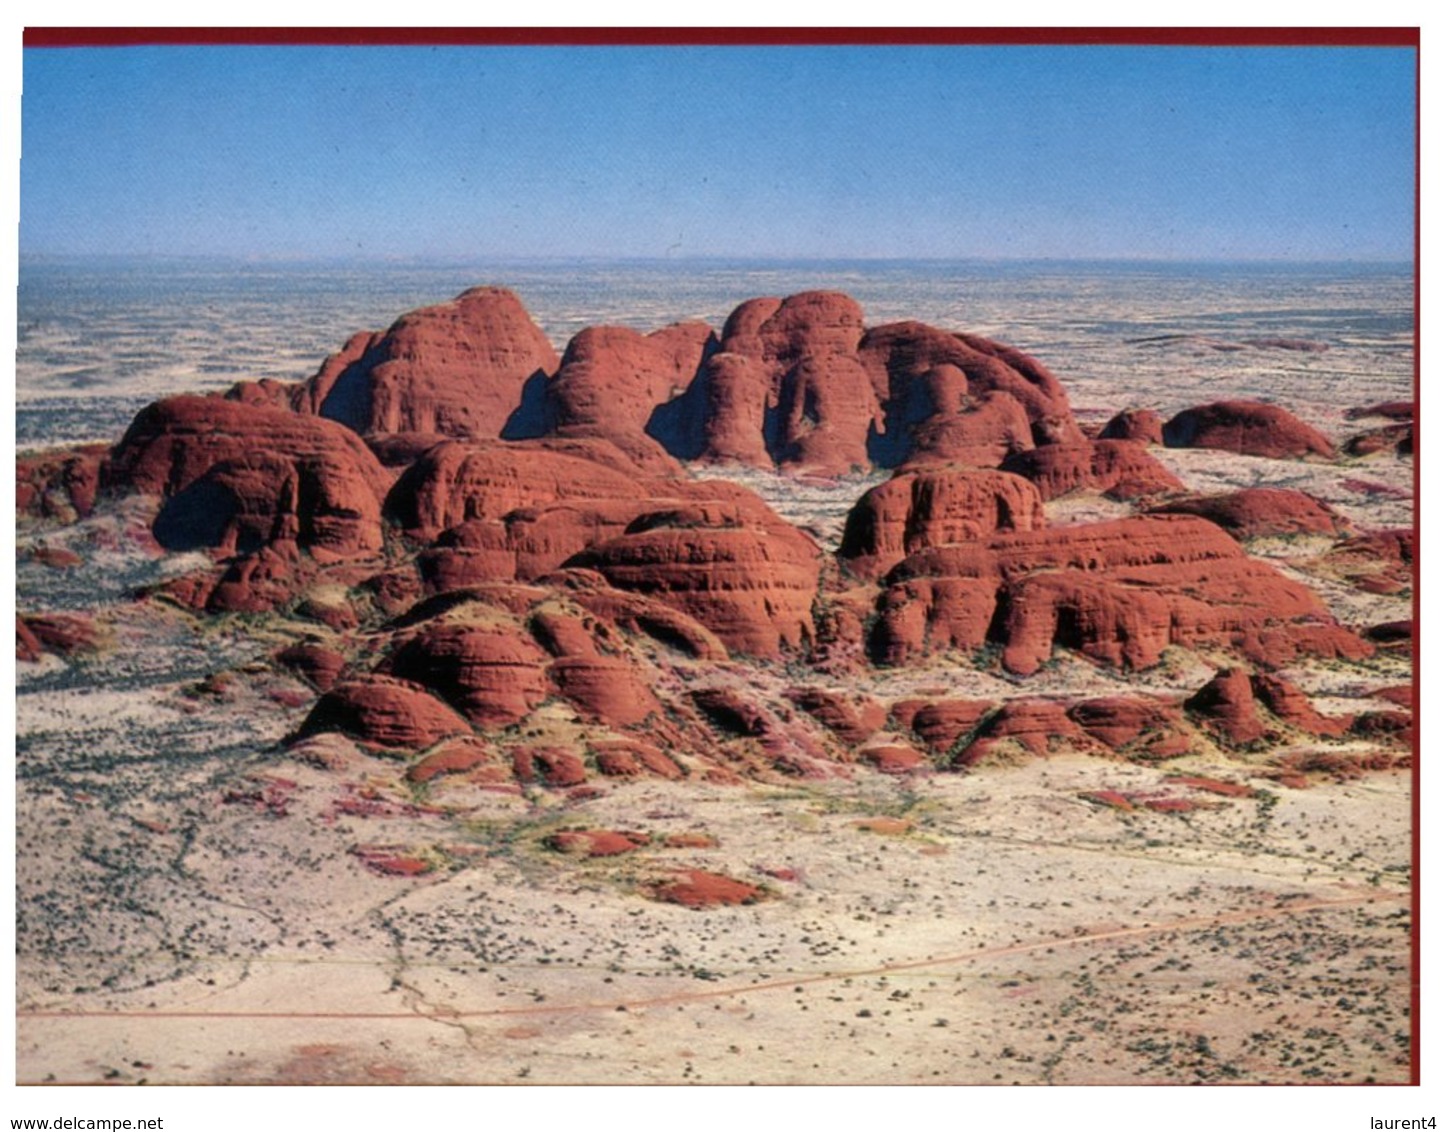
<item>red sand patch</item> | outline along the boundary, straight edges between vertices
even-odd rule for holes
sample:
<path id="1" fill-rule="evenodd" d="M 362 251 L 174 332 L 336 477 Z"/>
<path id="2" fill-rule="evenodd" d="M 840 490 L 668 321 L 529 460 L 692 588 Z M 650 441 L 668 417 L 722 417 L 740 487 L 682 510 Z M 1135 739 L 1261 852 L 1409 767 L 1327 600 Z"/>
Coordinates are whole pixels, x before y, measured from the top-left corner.
<path id="1" fill-rule="evenodd" d="M 644 833 L 628 831 L 596 830 L 569 830 L 554 833 L 545 838 L 544 842 L 547 847 L 555 851 L 572 855 L 595 857 L 617 856 L 635 851 L 649 842 L 649 836 Z"/>
<path id="2" fill-rule="evenodd" d="M 332 801 L 322 818 L 323 822 L 333 822 L 339 817 L 378 817 L 383 818 L 437 816 L 447 812 L 442 808 L 399 801 L 388 798 L 373 786 L 366 785 L 344 784 L 346 794 Z"/>
<path id="3" fill-rule="evenodd" d="M 693 908 L 752 904 L 763 898 L 766 890 L 733 878 L 700 870 L 682 870 L 676 880 L 660 882 L 652 888 L 653 899 Z"/>
<path id="4" fill-rule="evenodd" d="M 363 865 L 373 872 L 383 876 L 404 877 L 423 875 L 432 872 L 436 867 L 435 863 L 395 846 L 359 846 L 352 848 L 352 853 L 360 859 Z"/>
<path id="5" fill-rule="evenodd" d="M 1126 812 L 1134 812 L 1135 806 L 1131 799 L 1116 791 L 1110 790 L 1089 791 L 1079 795 L 1082 799 L 1093 804 L 1104 806 Z"/>
<path id="6" fill-rule="evenodd" d="M 1186 776 L 1170 776 L 1163 780 L 1168 783 L 1186 786 L 1194 789 L 1228 797 L 1250 797 L 1254 792 L 1249 786 L 1206 777 Z"/>
<path id="7" fill-rule="evenodd" d="M 717 848 L 719 844 L 718 839 L 709 834 L 684 832 L 665 835 L 663 845 L 668 848 L 679 848 L 706 849 Z"/>

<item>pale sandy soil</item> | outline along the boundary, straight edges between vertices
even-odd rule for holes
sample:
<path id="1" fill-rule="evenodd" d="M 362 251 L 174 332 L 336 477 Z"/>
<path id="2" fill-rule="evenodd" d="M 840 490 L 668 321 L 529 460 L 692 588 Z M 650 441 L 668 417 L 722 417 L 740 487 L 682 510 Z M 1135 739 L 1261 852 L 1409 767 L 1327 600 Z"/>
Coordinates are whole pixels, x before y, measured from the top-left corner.
<path id="1" fill-rule="evenodd" d="M 376 836 L 365 818 L 325 828 L 303 814 L 329 787 L 322 773 L 273 768 L 300 780 L 296 807 L 285 819 L 220 807 L 188 831 L 116 833 L 153 843 L 192 884 L 191 895 L 159 900 L 149 935 L 121 942 L 111 966 L 130 965 L 112 988 L 78 995 L 35 958 L 21 965 L 17 1076 L 21 1081 L 800 1082 L 1402 1081 L 1406 1072 L 1408 775 L 1387 773 L 1296 792 L 1235 772 L 1258 793 L 1186 815 L 1116 812 L 1081 799 L 1093 789 L 1205 798 L 1149 769 L 1074 756 L 961 775 L 897 781 L 876 777 L 790 790 L 637 783 L 580 804 L 492 796 L 464 819 L 385 822 L 388 841 L 472 848 L 453 868 L 421 879 L 376 878 L 345 853 L 347 840 Z M 631 857 L 578 862 L 542 848 L 544 833 L 567 825 L 712 834 L 714 850 L 646 848 Z M 771 897 L 751 906 L 698 912 L 645 899 L 644 879 L 686 865 L 766 883 Z M 43 862 L 22 852 L 22 892 Z M 878 816 L 899 819 L 879 833 L 858 823 Z"/>

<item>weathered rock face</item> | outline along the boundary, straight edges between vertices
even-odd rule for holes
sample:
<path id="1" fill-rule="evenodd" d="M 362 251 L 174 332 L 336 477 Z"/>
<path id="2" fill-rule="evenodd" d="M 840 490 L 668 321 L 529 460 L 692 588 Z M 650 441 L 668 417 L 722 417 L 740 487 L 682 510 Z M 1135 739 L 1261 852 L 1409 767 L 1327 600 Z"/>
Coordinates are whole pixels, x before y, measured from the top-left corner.
<path id="1" fill-rule="evenodd" d="M 1372 532 L 1340 540 L 1318 559 L 1302 563 L 1308 568 L 1329 578 L 1345 581 L 1368 593 L 1396 594 L 1405 592 L 1414 582 L 1415 533 L 1410 528 Z"/>
<path id="2" fill-rule="evenodd" d="M 702 362 L 719 346 L 711 328 L 703 323 L 680 323 L 646 335 L 621 327 L 591 327 L 579 333 L 569 344 L 557 374 L 546 383 L 539 434 L 579 437 L 603 437 L 622 445 L 648 442 L 671 451 L 685 446 L 681 438 L 669 434 L 660 423 L 652 427 L 660 435 L 645 442 L 645 435 L 658 408 L 682 395 L 695 378 Z"/>
<path id="3" fill-rule="evenodd" d="M 1132 440 L 1145 444 L 1164 445 L 1162 420 L 1158 411 L 1151 409 L 1124 410 L 1108 421 L 1099 434 L 1100 439 Z"/>
<path id="4" fill-rule="evenodd" d="M 1368 406 L 1350 408 L 1346 412 L 1346 417 L 1353 420 L 1370 417 L 1383 417 L 1390 420 L 1411 422 L 1417 413 L 1415 403 L 1411 401 L 1392 401 L 1390 402 L 1381 402 Z"/>
<path id="5" fill-rule="evenodd" d="M 1279 406 L 1253 401 L 1223 401 L 1194 407 L 1177 414 L 1162 427 L 1166 446 L 1217 449 L 1238 454 L 1278 458 L 1299 458 L 1311 455 L 1332 458 L 1336 453 L 1329 439 Z"/>
<path id="6" fill-rule="evenodd" d="M 315 641 L 303 641 L 280 650 L 274 655 L 278 664 L 295 674 L 320 691 L 325 692 L 335 685 L 340 674 L 346 666 L 346 660 L 343 654 Z"/>
<path id="7" fill-rule="evenodd" d="M 1302 492 L 1282 489 L 1252 488 L 1220 495 L 1189 497 L 1157 506 L 1152 512 L 1197 515 L 1210 520 L 1241 540 L 1263 537 L 1314 534 L 1333 536 L 1347 533 L 1349 525 L 1346 519 L 1318 500 Z"/>
<path id="8" fill-rule="evenodd" d="M 101 463 L 109 446 L 92 444 L 16 456 L 16 509 L 18 515 L 67 522 L 86 517 L 93 511 L 98 488 Z"/>
<path id="9" fill-rule="evenodd" d="M 1350 725 L 1350 719 L 1328 717 L 1319 712 L 1304 693 L 1294 685 L 1278 675 L 1269 673 L 1256 673 L 1251 676 L 1251 686 L 1254 697 L 1272 714 L 1291 726 L 1316 736 L 1328 737 L 1342 735 Z"/>
<path id="10" fill-rule="evenodd" d="M 293 459 L 351 459 L 376 495 L 391 481 L 359 438 L 344 428 L 292 413 L 211 397 L 181 395 L 156 402 L 141 411 L 113 450 L 102 471 L 102 489 L 115 492 L 130 491 L 171 498 L 218 464 L 262 451 Z"/>
<path id="11" fill-rule="evenodd" d="M 813 636 L 812 604 L 818 583 L 819 551 L 807 537 L 778 518 L 761 501 L 690 504 L 640 515 L 622 536 L 601 543 L 574 557 L 566 565 L 598 571 L 615 588 L 652 597 L 691 617 L 716 635 L 729 649 L 756 657 L 774 657 L 807 643 Z"/>
<path id="12" fill-rule="evenodd" d="M 1077 490 L 1099 492 L 1115 499 L 1132 499 L 1185 489 L 1181 482 L 1134 440 L 1101 439 L 1080 444 L 1049 444 L 1013 455 L 1003 462 L 1002 469 L 1030 480 L 1039 488 L 1042 498 L 1048 501 Z"/>
<path id="13" fill-rule="evenodd" d="M 1066 395 L 1054 375 L 1024 354 L 979 337 L 942 331 L 918 322 L 893 323 L 870 330 L 859 347 L 859 355 L 874 384 L 875 393 L 885 409 L 885 426 L 874 441 L 875 464 L 892 467 L 910 460 L 915 435 L 924 435 L 929 456 L 964 463 L 996 463 L 989 458 L 1001 449 L 1014 451 L 1024 442 L 1000 405 L 986 404 L 989 394 L 1003 394 L 1023 407 L 1034 444 L 1084 441 L 1085 437 L 1074 420 Z M 940 418 L 977 407 L 996 423 L 982 434 L 988 438 L 987 451 L 982 453 L 974 442 L 982 435 L 974 429 L 955 435 L 940 425 Z M 963 391 L 949 369 L 936 367 L 951 367 L 966 379 Z"/>
<path id="14" fill-rule="evenodd" d="M 1002 644 L 1005 670 L 1025 676 L 1040 669 L 1058 644 L 1114 667 L 1141 668 L 1155 663 L 1168 643 L 1191 648 L 1226 647 L 1265 664 L 1283 664 L 1299 655 L 1368 656 L 1372 647 L 1334 621 L 1314 592 L 1245 555 L 1231 537 L 1211 523 L 1191 516 L 1153 516 L 998 536 L 984 542 L 929 548 L 905 559 L 887 576 L 870 651 L 878 663 L 901 664 L 940 647 L 977 648 L 991 640 Z"/>
<path id="15" fill-rule="evenodd" d="M 1115 752 L 1137 760 L 1152 761 L 1173 758 L 1188 753 L 1193 744 L 1193 736 L 1179 704 L 1152 697 L 1113 696 L 1080 701 L 1066 711 L 1070 719 L 1095 740 Z"/>
<path id="16" fill-rule="evenodd" d="M 649 774 L 668 779 L 678 779 L 684 776 L 683 769 L 654 744 L 635 739 L 593 741 L 592 746 L 599 771 L 605 776 L 631 778 Z"/>
<path id="17" fill-rule="evenodd" d="M 1415 425 L 1410 422 L 1389 425 L 1352 436 L 1344 444 L 1344 451 L 1350 456 L 1363 457 L 1390 450 L 1400 457 L 1411 456 L 1415 450 Z"/>
<path id="18" fill-rule="evenodd" d="M 544 669 L 546 655 L 521 628 L 507 623 L 480 624 L 463 621 L 431 623 L 400 645 L 383 667 L 387 673 L 428 688 L 476 725 L 484 727 L 506 726 L 523 718 L 546 698 L 549 691 Z"/>
<path id="19" fill-rule="evenodd" d="M 17 635 L 16 657 L 18 661 L 33 663 L 38 662 L 43 656 L 45 649 L 40 639 L 26 623 L 24 618 L 17 615 L 16 621 Z"/>
<path id="20" fill-rule="evenodd" d="M 663 716 L 663 707 L 634 666 L 623 659 L 573 656 L 556 659 L 548 668 L 548 674 L 558 691 L 576 707 L 585 719 L 621 729 L 645 723 L 649 718 Z"/>
<path id="21" fill-rule="evenodd" d="M 369 675 L 336 686 L 319 700 L 298 732 L 298 739 L 330 731 L 340 731 L 368 744 L 383 748 L 421 750 L 448 736 L 469 734 L 471 730 L 466 720 L 419 685 L 384 675 Z"/>
<path id="22" fill-rule="evenodd" d="M 471 774 L 483 768 L 491 769 L 497 766 L 498 754 L 492 747 L 472 736 L 462 736 L 443 741 L 424 757 L 409 767 L 405 777 L 409 783 L 425 783 L 449 776 Z"/>
<path id="23" fill-rule="evenodd" d="M 980 724 L 996 707 L 991 701 L 946 699 L 934 701 L 908 700 L 893 705 L 892 714 L 900 726 L 908 728 L 935 754 L 947 754 L 963 739 L 971 735 Z"/>
<path id="24" fill-rule="evenodd" d="M 1088 733 L 1070 718 L 1066 701 L 1025 697 L 1008 701 L 987 718 L 967 747 L 954 758 L 953 765 L 961 769 L 974 766 L 987 759 L 1015 753 L 1043 756 L 1065 750 L 1099 750 L 1098 746 Z"/>
<path id="25" fill-rule="evenodd" d="M 138 415 L 102 470 L 102 488 L 112 492 L 132 491 L 162 497 L 163 504 L 154 526 L 156 537 L 167 549 L 217 548 L 227 553 L 248 553 L 272 543 L 290 542 L 321 560 L 365 556 L 381 548 L 381 501 L 390 479 L 360 439 L 336 423 L 217 398 L 182 396 L 154 403 Z"/>
<path id="26" fill-rule="evenodd" d="M 635 499 L 574 502 L 520 508 L 509 513 L 505 519 L 471 519 L 441 533 L 433 546 L 418 556 L 419 567 L 429 590 L 436 592 L 489 581 L 514 580 L 529 581 L 558 569 L 568 559 L 595 544 L 621 535 L 639 515 L 655 505 L 655 501 Z"/>
<path id="27" fill-rule="evenodd" d="M 1211 681 L 1186 701 L 1185 708 L 1222 742 L 1231 747 L 1246 747 L 1263 740 L 1269 732 L 1257 705 L 1249 675 L 1240 668 L 1221 670 Z"/>
<path id="28" fill-rule="evenodd" d="M 514 774 L 520 783 L 536 782 L 556 788 L 578 786 L 588 778 L 586 765 L 578 752 L 550 745 L 538 745 L 518 748 L 513 751 Z"/>
<path id="29" fill-rule="evenodd" d="M 785 299 L 756 299 L 740 305 L 727 320 L 717 352 L 706 352 L 701 371 L 685 393 L 660 406 L 650 419 L 649 432 L 678 457 L 835 474 L 866 467 L 947 462 L 993 468 L 1006 456 L 1044 442 L 1083 440 L 1058 381 L 1031 358 L 988 340 L 943 332 L 919 323 L 899 323 L 866 332 L 858 304 L 835 292 L 808 292 Z"/>
<path id="30" fill-rule="evenodd" d="M 951 577 L 903 580 L 889 585 L 878 599 L 877 616 L 865 646 L 870 657 L 879 665 L 900 666 L 946 648 L 970 652 L 985 647 L 1000 603 L 1000 584 L 995 577 Z"/>
<path id="31" fill-rule="evenodd" d="M 527 380 L 556 372 L 557 354 L 513 293 L 495 286 L 471 289 L 449 302 L 404 314 L 385 334 L 356 334 L 338 354 L 326 360 L 318 374 L 292 394 L 293 408 L 337 421 L 358 433 L 433 433 L 451 437 L 484 439 L 498 437 L 518 405 Z"/>
<path id="32" fill-rule="evenodd" d="M 839 557 L 851 572 L 861 578 L 879 577 L 912 553 L 933 546 L 974 541 L 1002 531 L 1028 531 L 1046 525 L 1039 492 L 1025 479 L 1003 472 L 948 468 L 902 473 L 866 493 L 852 509 L 846 521 Z"/>
<path id="33" fill-rule="evenodd" d="M 873 387 L 856 354 L 864 331 L 862 311 L 854 300 L 836 292 L 807 292 L 784 299 L 762 298 L 748 301 L 735 310 L 725 324 L 718 352 L 708 359 L 696 382 L 676 405 L 654 416 L 653 433 L 667 438 L 671 452 L 690 458 L 764 466 L 783 465 L 832 474 L 870 465 L 865 441 L 879 413 Z M 695 416 L 698 423 L 690 428 L 687 415 Z"/>
<path id="34" fill-rule="evenodd" d="M 790 689 L 787 693 L 789 701 L 816 719 L 846 744 L 858 746 L 886 724 L 886 714 L 882 705 L 866 697 L 851 697 L 816 687 Z"/>
<path id="35" fill-rule="evenodd" d="M 1113 668 L 1139 670 L 1157 663 L 1171 639 L 1171 608 L 1165 596 L 1145 589 L 1136 590 L 1111 579 L 1095 577 L 1087 570 L 1067 570 L 1022 578 L 1007 590 L 1001 632 L 1005 642 L 1000 662 L 1007 671 L 1019 674 L 1033 674 L 1049 661 L 1057 644 Z"/>
<path id="36" fill-rule="evenodd" d="M 637 477 L 571 453 L 557 451 L 546 442 L 498 442 L 487 444 L 447 443 L 429 450 L 401 476 L 386 500 L 386 514 L 415 539 L 433 540 L 444 530 L 477 520 L 499 520 L 520 509 L 545 507 L 559 502 L 610 501 L 647 498 L 647 488 Z"/>

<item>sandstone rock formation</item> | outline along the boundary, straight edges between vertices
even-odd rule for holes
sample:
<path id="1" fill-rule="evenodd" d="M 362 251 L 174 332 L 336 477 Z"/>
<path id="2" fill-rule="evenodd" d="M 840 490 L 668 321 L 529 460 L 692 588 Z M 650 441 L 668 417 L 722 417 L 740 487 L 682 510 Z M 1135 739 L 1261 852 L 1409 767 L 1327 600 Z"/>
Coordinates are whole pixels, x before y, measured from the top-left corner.
<path id="1" fill-rule="evenodd" d="M 486 439 L 499 437 L 530 379 L 557 371 L 557 354 L 513 293 L 498 287 L 477 287 L 448 302 L 406 313 L 384 333 L 354 335 L 340 351 L 326 360 L 317 374 L 290 395 L 292 408 L 339 422 L 358 433 L 430 433 L 449 437 Z"/>
<path id="2" fill-rule="evenodd" d="M 546 655 L 526 632 L 513 624 L 442 620 L 430 623 L 406 639 L 397 647 L 383 667 L 385 672 L 428 689 L 474 724 L 483 727 L 504 726 L 522 719 L 545 699 L 549 690 L 544 668 Z"/>
<path id="3" fill-rule="evenodd" d="M 603 438 L 636 452 L 640 460 L 653 447 L 651 463 L 656 467 L 667 467 L 662 453 L 684 447 L 683 440 L 653 422 L 658 409 L 683 394 L 695 378 L 702 363 L 719 346 L 711 328 L 703 323 L 680 323 L 646 335 L 621 327 L 591 327 L 577 334 L 568 345 L 557 373 L 546 382 L 537 434 L 584 438 Z M 523 433 L 532 424 L 519 417 L 509 435 Z M 649 436 L 650 427 L 660 436 Z"/>
<path id="4" fill-rule="evenodd" d="M 1021 477 L 1003 472 L 945 467 L 902 473 L 867 492 L 852 508 L 846 523 L 838 555 L 851 572 L 862 578 L 874 578 L 886 573 L 907 556 L 928 547 L 980 540 L 1001 531 L 1032 531 L 1046 525 L 1039 491 Z"/>
<path id="5" fill-rule="evenodd" d="M 1153 513 L 1191 514 L 1207 518 L 1241 540 L 1265 537 L 1309 534 L 1335 536 L 1346 534 L 1350 530 L 1348 521 L 1325 504 L 1305 493 L 1287 489 L 1249 488 L 1240 491 L 1211 496 L 1196 496 L 1171 501 L 1152 508 Z"/>
<path id="6" fill-rule="evenodd" d="M 373 674 L 339 684 L 321 697 L 297 733 L 297 739 L 330 731 L 340 731 L 372 746 L 383 748 L 421 750 L 449 736 L 470 734 L 471 730 L 466 720 L 419 685 L 389 676 Z"/>
<path id="7" fill-rule="evenodd" d="M 1207 521 L 1189 516 L 1146 516 L 1000 536 L 982 542 L 929 548 L 905 559 L 886 577 L 870 651 L 878 662 L 896 665 L 941 648 L 975 650 L 991 642 L 1001 644 L 1004 669 L 1024 676 L 1039 670 L 1058 644 L 1112 667 L 1138 669 L 1155 663 L 1170 643 L 1189 648 L 1228 647 L 1260 663 L 1281 664 L 1301 654 L 1358 657 L 1370 655 L 1371 647 L 1331 618 L 1320 598 L 1263 563 L 1248 559 L 1231 537 Z"/>
<path id="8" fill-rule="evenodd" d="M 75 613 L 17 614 L 17 659 L 32 662 L 38 661 L 46 652 L 66 658 L 99 650 L 106 639 L 106 632 L 90 617 Z"/>
<path id="9" fill-rule="evenodd" d="M 109 446 L 92 444 L 18 455 L 16 461 L 16 510 L 18 515 L 67 522 L 88 516 L 94 508 L 99 482 L 100 466 Z"/>
<path id="10" fill-rule="evenodd" d="M 1179 412 L 1162 427 L 1166 446 L 1218 449 L 1238 454 L 1278 458 L 1300 458 L 1311 455 L 1332 459 L 1336 452 L 1329 439 L 1279 406 L 1255 401 L 1222 401 L 1199 406 Z"/>
<path id="11" fill-rule="evenodd" d="M 854 300 L 826 290 L 741 303 L 720 331 L 687 322 L 650 333 L 593 326 L 575 335 L 560 361 L 512 294 L 482 287 L 353 338 L 306 383 L 244 383 L 224 397 L 170 397 L 142 411 L 115 449 L 44 454 L 16 461 L 22 511 L 68 522 L 125 491 L 155 498 L 154 536 L 164 549 L 210 551 L 215 567 L 155 587 L 194 610 L 282 614 L 268 649 L 276 668 L 310 685 L 319 697 L 294 737 L 296 756 L 333 769 L 390 759 L 405 800 L 353 799 L 356 814 L 411 813 L 430 791 L 440 803 L 477 791 L 565 791 L 568 804 L 634 778 L 785 781 L 850 773 L 913 774 L 1072 750 L 1153 763 L 1221 749 L 1249 751 L 1273 736 L 1398 741 L 1412 723 L 1399 712 L 1327 716 L 1274 669 L 1303 657 L 1366 658 L 1374 645 L 1336 622 L 1313 590 L 1242 551 L 1241 539 L 1349 533 L 1342 517 L 1303 493 L 1266 488 L 1158 501 L 1185 488 L 1144 446 L 1164 442 L 1281 457 L 1332 454 L 1325 439 L 1274 405 L 1227 401 L 1186 411 L 1164 426 L 1152 409 L 1119 414 L 1092 440 L 1078 426 L 1060 382 L 1035 360 L 990 340 L 905 321 L 868 329 Z M 825 475 L 894 468 L 852 506 L 834 557 L 740 483 L 698 479 L 681 461 Z M 1309 576 L 1348 580 L 1373 593 L 1400 593 L 1412 582 L 1412 532 L 1357 535 L 1294 565 Z M 1223 670 L 1195 695 L 1067 695 L 1036 673 L 1084 658 L 1111 684 L 1149 667 L 1172 680 L 1183 670 L 1176 648 Z M 1084 491 L 1156 510 L 1106 522 L 1049 525 L 1044 503 Z M 82 649 L 97 636 L 33 614 L 17 621 L 17 656 Z M 701 873 L 649 886 L 662 900 L 754 900 L 763 890 Z M 622 852 L 642 835 L 579 828 L 555 834 L 563 852 Z M 984 670 L 1010 697 L 950 685 L 954 666 Z M 1410 646 L 1410 624 L 1371 631 L 1383 648 Z"/>
<path id="12" fill-rule="evenodd" d="M 1099 439 L 1111 439 L 1132 440 L 1145 444 L 1164 445 L 1163 423 L 1159 413 L 1153 409 L 1123 410 L 1108 421 L 1099 434 Z"/>
<path id="13" fill-rule="evenodd" d="M 1183 485 L 1135 440 L 1102 439 L 1078 444 L 1056 444 L 1044 445 L 1009 457 L 1001 465 L 1003 470 L 1017 474 L 1036 484 L 1044 500 L 1048 501 L 1077 490 L 1099 492 L 1115 499 L 1130 499 L 1183 490 Z"/>
<path id="14" fill-rule="evenodd" d="M 717 636 L 731 650 L 766 659 L 800 647 L 813 637 L 812 603 L 818 586 L 819 552 L 810 540 L 759 502 L 739 502 L 684 505 L 639 515 L 621 536 L 601 542 L 571 559 L 566 565 L 598 571 L 617 589 L 651 596 L 696 620 Z"/>

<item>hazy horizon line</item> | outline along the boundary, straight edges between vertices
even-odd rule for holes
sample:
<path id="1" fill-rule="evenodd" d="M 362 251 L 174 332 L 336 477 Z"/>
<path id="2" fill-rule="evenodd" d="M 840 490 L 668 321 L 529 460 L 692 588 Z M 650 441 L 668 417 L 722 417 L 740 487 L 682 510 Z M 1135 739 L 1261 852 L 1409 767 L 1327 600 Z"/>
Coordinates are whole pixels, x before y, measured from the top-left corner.
<path id="1" fill-rule="evenodd" d="M 261 255 L 231 252 L 59 252 L 19 251 L 19 263 L 72 262 L 222 263 L 254 267 L 321 266 L 414 266 L 437 267 L 468 266 L 485 263 L 557 265 L 578 264 L 718 265 L 933 264 L 1027 265 L 1032 264 L 1129 265 L 1333 266 L 1416 267 L 1417 257 L 1318 257 L 1162 256 L 1127 254 L 1116 256 L 1035 255 L 1031 256 L 983 255 L 893 256 L 805 254 L 791 255 L 701 253 L 688 255 L 480 253 L 476 255 L 426 255 L 363 256 L 304 254 Z"/>

